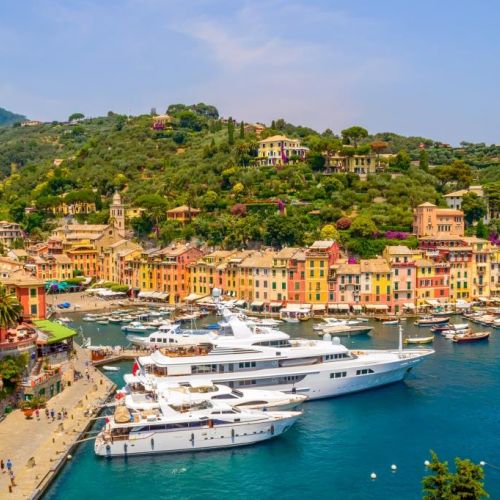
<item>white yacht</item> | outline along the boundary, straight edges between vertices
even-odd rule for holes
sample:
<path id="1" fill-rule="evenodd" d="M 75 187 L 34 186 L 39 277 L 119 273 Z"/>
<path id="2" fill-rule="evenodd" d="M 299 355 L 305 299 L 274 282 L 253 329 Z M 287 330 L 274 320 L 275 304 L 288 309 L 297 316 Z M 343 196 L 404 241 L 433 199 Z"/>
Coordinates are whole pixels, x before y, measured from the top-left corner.
<path id="1" fill-rule="evenodd" d="M 152 329 L 138 321 L 133 321 L 121 327 L 121 330 L 127 332 L 145 332 Z"/>
<path id="2" fill-rule="evenodd" d="M 313 325 L 313 330 L 318 331 L 322 331 L 327 328 L 331 326 L 351 326 L 358 325 L 362 322 L 356 319 L 354 320 L 342 320 L 337 318 L 331 317 L 324 317 L 321 322 Z"/>
<path id="3" fill-rule="evenodd" d="M 212 383 L 209 379 L 194 381 L 182 384 L 168 382 L 148 386 L 143 384 L 141 380 L 128 373 L 125 377 L 126 386 L 124 390 L 118 391 L 116 397 L 118 401 L 123 400 L 126 407 L 135 410 L 148 410 L 160 408 L 161 404 L 167 402 L 177 404 L 181 399 L 192 398 L 224 402 L 235 408 L 271 411 L 284 411 L 298 409 L 306 399 L 306 396 L 297 394 L 288 394 L 278 391 L 274 391 L 254 389 L 232 389 L 228 386 Z"/>
<path id="4" fill-rule="evenodd" d="M 289 429 L 302 413 L 298 411 L 267 412 L 252 410 L 239 410 L 219 401 L 211 401 L 190 397 L 176 403 L 162 403 L 159 408 L 148 410 L 131 410 L 123 406 L 117 407 L 113 416 L 109 418 L 103 430 L 97 435 L 94 446 L 95 454 L 105 457 L 126 456 L 145 454 L 183 452 L 234 447 L 252 444 L 279 436 Z"/>
<path id="5" fill-rule="evenodd" d="M 263 388 L 306 395 L 310 399 L 332 397 L 373 388 L 402 380 L 406 373 L 435 351 L 431 349 L 402 349 L 402 337 L 401 333 L 399 350 L 349 350 L 336 339 L 332 341 L 320 340 L 291 339 L 287 334 L 271 329 L 263 329 L 262 333 L 254 333 L 238 316 L 225 309 L 223 314 L 232 331 L 232 336 L 214 335 L 213 339 L 205 339 L 201 342 L 191 341 L 191 345 L 177 345 L 168 343 L 148 356 L 139 357 L 133 371 L 135 375 L 146 382 L 166 380 L 172 382 L 184 383 L 208 378 L 214 383 L 228 385 L 232 388 L 250 387 Z"/>

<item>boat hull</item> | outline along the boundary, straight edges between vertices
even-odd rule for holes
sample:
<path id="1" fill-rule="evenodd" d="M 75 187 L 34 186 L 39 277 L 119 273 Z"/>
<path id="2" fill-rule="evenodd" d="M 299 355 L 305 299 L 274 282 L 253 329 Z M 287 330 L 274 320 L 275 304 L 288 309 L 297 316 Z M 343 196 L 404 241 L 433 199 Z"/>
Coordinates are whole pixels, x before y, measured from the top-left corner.
<path id="1" fill-rule="evenodd" d="M 300 414 L 295 412 L 292 416 L 273 421 L 265 420 L 254 422 L 244 422 L 237 424 L 233 423 L 220 425 L 186 428 L 186 429 L 157 432 L 144 431 L 131 435 L 125 440 L 106 441 L 101 438 L 97 438 L 94 447 L 96 455 L 107 457 L 173 453 L 201 451 L 236 447 L 250 445 L 265 441 L 279 436 L 288 430 L 296 420 Z"/>

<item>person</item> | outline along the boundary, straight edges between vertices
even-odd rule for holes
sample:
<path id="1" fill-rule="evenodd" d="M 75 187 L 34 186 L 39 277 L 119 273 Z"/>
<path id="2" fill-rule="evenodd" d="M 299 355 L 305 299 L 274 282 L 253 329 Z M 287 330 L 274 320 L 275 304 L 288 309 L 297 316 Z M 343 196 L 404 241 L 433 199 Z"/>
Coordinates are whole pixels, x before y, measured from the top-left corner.
<path id="1" fill-rule="evenodd" d="M 49 419 L 49 414 L 50 416 L 49 412 L 49 409 L 47 408 L 45 408 L 45 414 L 47 419 Z"/>
<path id="2" fill-rule="evenodd" d="M 5 473 L 5 464 L 3 459 L 1 459 L 0 462 L 0 469 L 2 473 Z"/>
<path id="3" fill-rule="evenodd" d="M 37 420 L 40 420 L 40 412 L 38 408 L 36 408 L 35 412 Z"/>
<path id="4" fill-rule="evenodd" d="M 50 412 L 52 420 L 53 422 L 55 419 L 55 410 L 53 409 L 51 409 Z"/>
<path id="5" fill-rule="evenodd" d="M 16 486 L 15 479 L 15 475 L 13 471 L 11 470 L 9 471 L 10 481 L 12 486 Z"/>
<path id="6" fill-rule="evenodd" d="M 11 470 L 13 465 L 11 460 L 9 459 L 11 458 L 9 458 L 6 463 L 7 469 L 10 473 Z"/>

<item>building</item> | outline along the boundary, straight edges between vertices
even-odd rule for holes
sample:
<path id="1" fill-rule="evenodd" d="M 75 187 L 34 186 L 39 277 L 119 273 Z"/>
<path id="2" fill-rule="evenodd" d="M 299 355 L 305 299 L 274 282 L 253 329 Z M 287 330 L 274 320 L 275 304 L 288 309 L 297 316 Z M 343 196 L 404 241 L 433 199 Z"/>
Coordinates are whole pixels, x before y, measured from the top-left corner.
<path id="1" fill-rule="evenodd" d="M 389 264 L 391 269 L 391 277 L 392 297 L 391 302 L 395 313 L 406 311 L 411 311 L 415 308 L 416 288 L 416 262 L 422 255 L 421 251 L 416 250 L 412 250 L 405 246 L 400 245 L 388 246 L 384 249 L 383 256 Z"/>
<path id="2" fill-rule="evenodd" d="M 288 295 L 288 303 L 302 304 L 306 303 L 306 279 L 305 275 L 306 271 L 306 255 L 304 249 L 295 249 L 295 252 L 288 258 L 288 281 L 287 285 Z"/>
<path id="3" fill-rule="evenodd" d="M 206 296 L 212 293 L 213 288 L 218 288 L 223 294 L 225 291 L 225 272 L 227 260 L 237 252 L 234 251 L 217 250 L 209 253 L 203 256 L 189 266 L 189 291 L 200 296 Z"/>
<path id="4" fill-rule="evenodd" d="M 262 132 L 267 128 L 264 124 L 260 123 L 256 122 L 258 123 L 252 123 L 244 124 L 244 133 L 247 134 L 254 134 L 258 137 L 260 136 Z"/>
<path id="5" fill-rule="evenodd" d="M 330 267 L 335 264 L 339 257 L 339 247 L 336 241 L 329 240 L 315 242 L 305 250 L 305 270 L 306 302 L 312 304 L 320 304 L 326 307 L 328 300 L 328 282 L 327 280 Z"/>
<path id="6" fill-rule="evenodd" d="M 141 207 L 130 207 L 125 210 L 126 219 L 130 220 L 132 219 L 141 217 L 144 212 L 146 212 L 146 209 Z"/>
<path id="7" fill-rule="evenodd" d="M 414 210 L 413 219 L 413 232 L 418 237 L 429 237 L 440 238 L 461 237 L 464 233 L 464 216 L 462 211 L 456 209 L 446 208 L 440 208 L 430 203 L 423 203 Z"/>
<path id="8" fill-rule="evenodd" d="M 486 206 L 486 213 L 484 219 L 483 219 L 485 223 L 489 223 L 491 219 L 499 217 L 499 213 L 491 210 L 489 206 L 487 198 L 484 195 L 483 187 L 479 185 L 474 185 L 476 186 L 471 186 L 467 189 L 460 190 L 444 195 L 446 203 L 450 208 L 460 210 L 462 209 L 462 204 L 464 195 L 468 193 L 474 193 L 485 202 Z"/>
<path id="9" fill-rule="evenodd" d="M 112 203 L 110 206 L 110 224 L 116 228 L 118 236 L 124 239 L 125 235 L 125 206 L 122 202 L 120 194 L 117 192 L 115 192 L 112 199 Z"/>
<path id="10" fill-rule="evenodd" d="M 157 115 L 152 117 L 152 127 L 154 130 L 158 130 L 171 129 L 172 127 L 171 125 L 172 119 L 171 115 L 165 114 L 163 115 Z"/>
<path id="11" fill-rule="evenodd" d="M 20 227 L 20 225 L 14 222 L 4 221 L 0 221 L 0 244 L 7 248 L 11 248 L 14 242 L 23 238 L 23 233 Z"/>
<path id="12" fill-rule="evenodd" d="M 354 151 L 350 152 L 348 150 L 324 153 L 325 161 L 325 169 L 326 173 L 352 173 L 362 176 L 384 172 L 386 163 L 382 161 L 380 156 L 373 153 L 361 154 L 355 154 Z"/>
<path id="13" fill-rule="evenodd" d="M 186 223 L 197 217 L 201 212 L 201 210 L 185 205 L 184 205 L 171 209 L 167 211 L 167 220 L 174 220 L 182 223 Z"/>
<path id="14" fill-rule="evenodd" d="M 431 306 L 433 307 L 447 303 L 449 299 L 449 264 L 440 260 L 434 260 L 424 257 L 416 261 L 416 286 L 417 288 L 416 303 L 418 309 L 422 309 Z"/>
<path id="15" fill-rule="evenodd" d="M 309 149 L 301 144 L 300 139 L 292 139 L 282 135 L 275 135 L 259 141 L 258 151 L 257 164 L 261 166 L 267 165 L 280 166 L 292 161 L 298 160 L 303 162 Z"/>
<path id="16" fill-rule="evenodd" d="M 66 250 L 66 254 L 72 264 L 72 269 L 83 276 L 90 277 L 97 277 L 99 268 L 98 263 L 98 253 L 94 244 L 89 241 L 86 242 L 76 243 Z"/>
<path id="17" fill-rule="evenodd" d="M 95 202 L 85 202 L 81 201 L 69 203 L 63 201 L 58 205 L 51 207 L 52 212 L 56 215 L 66 216 L 68 215 L 87 214 L 94 213 L 96 210 L 96 206 Z"/>
<path id="18" fill-rule="evenodd" d="M 360 305 L 368 311 L 377 312 L 392 311 L 393 299 L 392 300 L 391 273 L 391 268 L 388 262 L 382 258 L 377 258 L 373 259 L 362 259 L 360 262 L 360 275 L 361 279 L 360 288 Z"/>
<path id="19" fill-rule="evenodd" d="M 44 281 L 64 281 L 73 277 L 73 261 L 71 257 L 66 254 L 45 254 L 45 255 L 32 258 L 29 263 L 30 265 L 35 267 L 35 273 L 37 278 Z"/>

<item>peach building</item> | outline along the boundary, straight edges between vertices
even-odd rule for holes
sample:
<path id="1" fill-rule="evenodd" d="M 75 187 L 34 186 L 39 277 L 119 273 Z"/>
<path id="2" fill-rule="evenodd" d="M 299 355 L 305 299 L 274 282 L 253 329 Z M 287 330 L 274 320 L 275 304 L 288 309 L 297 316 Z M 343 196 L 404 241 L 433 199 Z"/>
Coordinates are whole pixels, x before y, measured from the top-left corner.
<path id="1" fill-rule="evenodd" d="M 427 202 L 420 205 L 414 210 L 413 219 L 413 232 L 418 237 L 435 237 L 440 238 L 459 237 L 464 235 L 464 216 L 461 210 L 446 208 L 438 208 L 437 206 Z"/>

